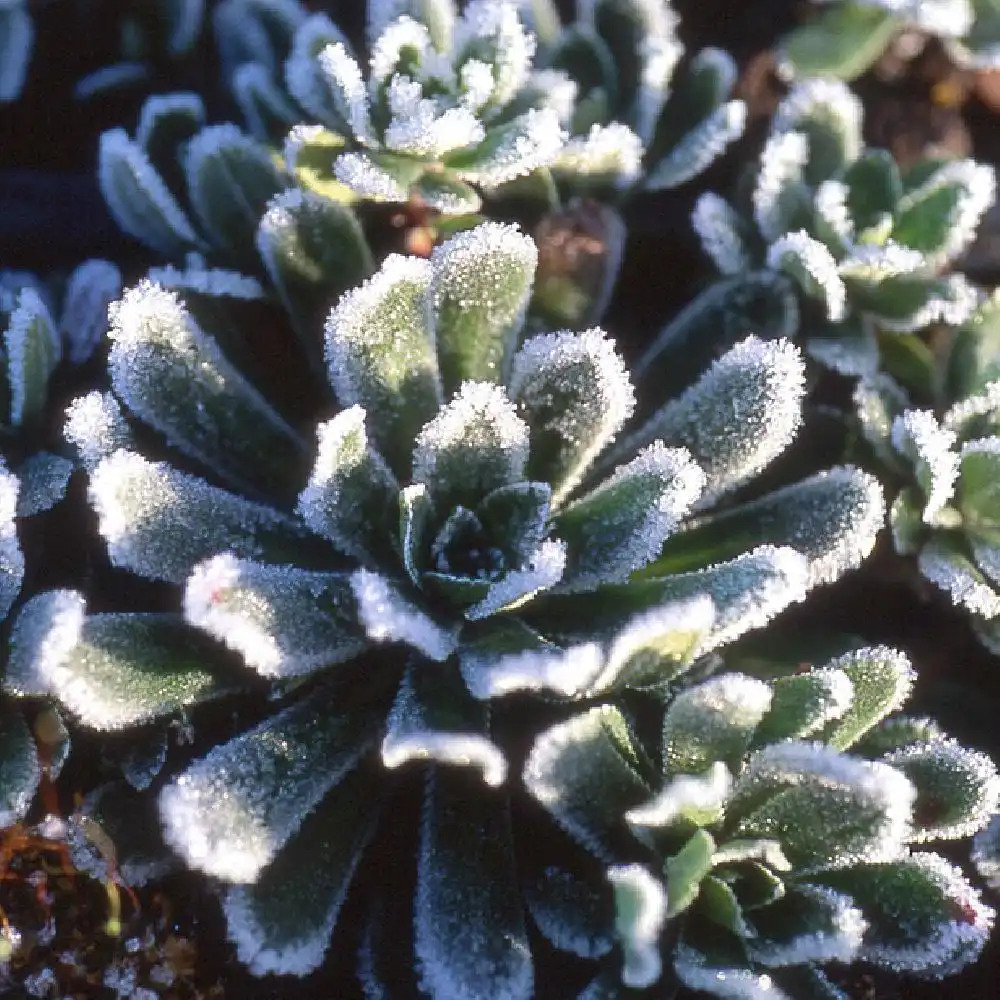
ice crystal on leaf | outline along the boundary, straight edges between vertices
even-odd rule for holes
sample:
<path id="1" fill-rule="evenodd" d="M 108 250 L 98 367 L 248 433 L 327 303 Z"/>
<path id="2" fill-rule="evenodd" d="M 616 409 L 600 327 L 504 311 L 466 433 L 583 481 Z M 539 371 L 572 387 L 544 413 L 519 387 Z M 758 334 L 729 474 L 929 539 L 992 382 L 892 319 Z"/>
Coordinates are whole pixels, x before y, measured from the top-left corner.
<path id="1" fill-rule="evenodd" d="M 665 693 L 696 659 L 763 623 L 859 558 L 822 561 L 830 550 L 868 551 L 876 529 L 859 512 L 873 492 L 853 469 L 805 484 L 812 505 L 769 494 L 795 539 L 775 541 L 763 516 L 732 536 L 715 534 L 676 571 L 659 562 L 716 496 L 750 480 L 787 446 L 800 420 L 804 365 L 794 346 L 748 338 L 671 403 L 652 385 L 654 413 L 633 427 L 637 396 L 618 351 L 602 329 L 529 333 L 525 318 L 539 260 L 534 244 L 513 226 L 489 223 L 450 238 L 425 259 L 394 257 L 329 310 L 323 331 L 326 374 L 340 411 L 323 404 L 311 473 L 299 463 L 299 434 L 230 357 L 225 330 L 245 301 L 215 296 L 212 310 L 197 310 L 198 289 L 142 283 L 126 292 L 112 313 L 112 396 L 87 396 L 70 407 L 66 433 L 90 473 L 90 497 L 115 566 L 178 587 L 184 617 L 77 612 L 72 635 L 25 616 L 23 632 L 36 637 L 24 655 L 50 693 L 96 730 L 149 722 L 247 688 L 266 686 L 275 702 L 261 723 L 203 755 L 158 792 L 168 844 L 190 865 L 232 884 L 222 903 L 240 955 L 257 972 L 305 972 L 319 964 L 353 874 L 361 864 L 384 797 L 426 773 L 411 944 L 422 985 L 434 996 L 528 996 L 534 982 L 523 905 L 513 872 L 509 723 L 519 698 L 539 696 L 565 714 L 577 699 L 614 698 L 628 690 Z M 649 800 L 653 786 L 639 775 L 599 807 L 629 835 L 622 815 Z M 766 684 L 748 681 L 727 699 L 746 697 L 734 760 L 767 707 Z M 483 5 L 474 24 L 515 52 L 519 37 L 499 5 Z M 363 949 L 366 978 L 377 978 L 390 943 L 372 931 Z M 373 914 L 412 905 L 392 879 L 371 900 Z M 629 726 L 615 707 L 586 721 L 621 736 Z M 147 435 L 133 421 L 160 432 L 168 461 L 144 453 Z M 583 831 L 590 810 L 583 793 L 563 825 Z M 634 762 L 615 751 L 603 756 L 610 773 L 627 776 Z M 652 979 L 648 944 L 635 951 L 636 979 Z M 272 203 L 272 219 L 305 206 L 294 193 Z M 846 697 L 839 689 L 812 723 L 817 732 Z M 587 839 L 612 863 L 616 840 L 600 832 Z M 323 878 L 311 880 L 313 856 L 323 857 Z"/>
<path id="2" fill-rule="evenodd" d="M 997 770 L 986 756 L 890 717 L 907 693 L 913 672 L 903 654 L 882 647 L 860 648 L 821 665 L 798 667 L 768 660 L 765 680 L 726 671 L 676 691 L 664 701 L 659 777 L 624 716 L 607 703 L 559 723 L 537 736 L 522 774 L 528 790 L 579 844 L 601 861 L 615 860 L 607 872 L 615 887 L 613 926 L 620 949 L 607 955 L 587 997 L 613 995 L 617 982 L 632 988 L 656 988 L 667 961 L 682 983 L 721 998 L 803 997 L 806 982 L 823 995 L 838 995 L 822 966 L 863 960 L 889 969 L 942 977 L 975 960 L 989 933 L 994 915 L 959 871 L 938 855 L 911 850 L 920 841 L 962 837 L 985 827 L 998 793 Z M 628 832 L 644 865 L 629 863 Z M 980 857 L 994 846 L 983 834 Z"/>

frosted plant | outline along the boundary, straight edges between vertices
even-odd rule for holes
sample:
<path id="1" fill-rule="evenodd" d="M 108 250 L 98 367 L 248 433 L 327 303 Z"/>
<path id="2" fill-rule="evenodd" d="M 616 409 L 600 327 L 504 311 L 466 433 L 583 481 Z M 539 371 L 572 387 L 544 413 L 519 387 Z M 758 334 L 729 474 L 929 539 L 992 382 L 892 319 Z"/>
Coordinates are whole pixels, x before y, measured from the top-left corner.
<path id="1" fill-rule="evenodd" d="M 6 0 L 0 7 L 0 104 L 17 100 L 24 84 L 34 40 L 34 25 L 24 0 Z"/>
<path id="2" fill-rule="evenodd" d="M 953 603 L 970 614 L 978 636 L 994 651 L 1000 651 L 1000 563 L 994 526 L 1000 511 L 995 493 L 1000 471 L 1000 355 L 997 351 L 997 332 L 1000 328 L 1000 302 L 994 294 L 956 333 L 949 358 L 928 359 L 928 363 L 946 373 L 938 406 L 933 410 L 916 407 L 900 385 L 885 375 L 859 382 L 854 397 L 862 431 L 886 471 L 886 479 L 899 487 L 890 509 L 895 548 L 902 554 L 915 556 L 920 572 L 949 595 Z"/>
<path id="3" fill-rule="evenodd" d="M 984 827 L 1000 795 L 1000 780 L 990 758 L 945 737 L 928 721 L 892 715 L 907 698 L 914 674 L 905 656 L 884 646 L 852 650 L 824 664 L 768 673 L 768 680 L 728 671 L 672 692 L 663 714 L 657 762 L 649 757 L 625 711 L 607 702 L 588 709 L 538 735 L 524 768 L 525 786 L 572 838 L 605 867 L 612 892 L 571 870 L 552 868 L 531 903 L 540 927 L 558 947 L 602 964 L 585 998 L 662 994 L 662 978 L 722 998 L 847 997 L 824 973 L 826 963 L 865 962 L 898 972 L 941 978 L 975 960 L 989 935 L 994 915 L 960 871 L 938 854 L 913 849 L 927 842 L 966 837 Z"/>
<path id="4" fill-rule="evenodd" d="M 221 880 L 229 933 L 242 959 L 256 972 L 306 973 L 321 962 L 346 894 L 372 835 L 402 837 L 397 857 L 416 857 L 416 895 L 399 891 L 413 876 L 380 872 L 359 969 L 372 990 L 405 951 L 384 910 L 413 927 L 413 953 L 423 989 L 433 997 L 530 996 L 533 972 L 515 863 L 508 773 L 526 701 L 555 712 L 578 700 L 665 687 L 698 656 L 762 625 L 814 585 L 840 576 L 864 558 L 883 519 L 881 491 L 870 477 L 847 467 L 730 509 L 726 516 L 743 518 L 733 538 L 692 526 L 692 514 L 747 483 L 787 446 L 799 424 L 804 365 L 794 346 L 747 337 L 679 395 L 636 419 L 634 390 L 614 346 L 600 329 L 521 337 L 536 266 L 536 247 L 513 226 L 490 223 L 452 237 L 426 258 L 389 256 L 371 280 L 344 295 L 325 321 L 325 365 L 339 409 L 318 425 L 314 450 L 234 365 L 178 294 L 145 280 L 113 306 L 109 370 L 114 396 L 92 394 L 73 405 L 66 433 L 90 470 L 90 495 L 112 562 L 121 569 L 177 586 L 184 616 L 86 612 L 80 596 L 62 590 L 40 596 L 63 613 L 40 615 L 44 640 L 30 645 L 24 680 L 52 693 L 87 727 L 111 732 L 153 725 L 239 690 L 271 691 L 262 721 L 200 757 L 158 792 L 165 838 L 187 864 Z M 666 542 L 698 531 L 683 571 L 653 571 Z M 133 419 L 160 433 L 186 470 L 143 453 Z M 401 803 L 412 788 L 423 789 L 422 819 L 414 825 Z"/>
<path id="5" fill-rule="evenodd" d="M 716 48 L 705 48 L 694 55 L 687 66 L 678 70 L 686 50 L 678 35 L 679 20 L 670 3 L 659 0 L 577 0 L 574 20 L 561 25 L 552 0 L 522 0 L 520 5 L 538 37 L 538 67 L 555 82 L 565 76 L 576 92 L 568 121 L 571 137 L 553 166 L 553 173 L 573 189 L 601 185 L 621 190 L 636 186 L 649 190 L 677 187 L 700 173 L 743 133 L 747 113 L 743 101 L 731 98 L 738 70 L 729 53 Z"/>
<path id="6" fill-rule="evenodd" d="M 824 7 L 815 19 L 791 32 L 780 44 L 780 68 L 788 76 L 826 75 L 851 80 L 865 72 L 883 53 L 901 32 L 914 30 L 938 37 L 959 66 L 980 70 L 1000 69 L 1000 25 L 995 4 L 989 0 L 836 0 L 816 0 Z"/>
<path id="7" fill-rule="evenodd" d="M 712 192 L 700 195 L 692 220 L 705 250 L 724 277 L 721 285 L 708 291 L 705 305 L 713 314 L 730 309 L 730 298 L 762 300 L 770 325 L 784 331 L 798 327 L 800 308 L 805 316 L 806 350 L 824 364 L 848 375 L 873 374 L 885 360 L 879 347 L 896 348 L 900 337 L 935 324 L 959 324 L 970 316 L 978 295 L 960 273 L 949 273 L 949 267 L 971 243 L 980 220 L 995 198 L 993 168 L 968 160 L 921 162 L 903 174 L 888 152 L 864 147 L 861 102 L 838 80 L 809 79 L 796 83 L 778 107 L 746 197 L 735 207 Z M 791 301 L 793 287 L 799 302 Z"/>

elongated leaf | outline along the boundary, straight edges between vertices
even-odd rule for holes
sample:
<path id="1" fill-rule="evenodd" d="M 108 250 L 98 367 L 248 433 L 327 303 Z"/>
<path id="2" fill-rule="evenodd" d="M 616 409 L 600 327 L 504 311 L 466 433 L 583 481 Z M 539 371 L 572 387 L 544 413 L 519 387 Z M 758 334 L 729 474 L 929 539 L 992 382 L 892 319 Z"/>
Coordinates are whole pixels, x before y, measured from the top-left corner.
<path id="1" fill-rule="evenodd" d="M 78 265 L 68 277 L 59 324 L 59 330 L 67 359 L 71 364 L 80 365 L 89 359 L 103 338 L 107 329 L 109 304 L 121 296 L 122 278 L 119 269 L 109 261 L 93 259 Z"/>
<path id="2" fill-rule="evenodd" d="M 814 734 L 833 720 L 839 720 L 851 706 L 854 698 L 854 687 L 846 671 L 831 667 L 811 669 L 805 673 L 776 678 L 771 682 L 772 704 L 754 733 L 754 743 L 760 746 L 786 739 L 800 739 Z"/>
<path id="3" fill-rule="evenodd" d="M 34 738 L 19 711 L 9 704 L 4 704 L 0 709 L 0 827 L 9 827 L 21 820 L 27 812 L 42 777 Z"/>
<path id="4" fill-rule="evenodd" d="M 338 713 L 331 708 L 328 692 L 321 687 L 305 698 L 267 719 L 257 727 L 213 749 L 206 757 L 197 760 L 160 792 L 159 803 L 166 841 L 189 865 L 230 882 L 253 882 L 300 828 L 303 821 L 340 779 L 355 767 L 377 738 L 377 726 L 371 710 L 345 707 Z"/>
<path id="5" fill-rule="evenodd" d="M 662 969 L 659 939 L 668 916 L 668 889 L 647 870 L 640 865 L 612 866 L 608 871 L 608 879 L 613 887 L 615 899 L 615 930 L 623 955 L 622 981 L 627 987 L 638 988 L 652 986 L 660 977 Z"/>
<path id="6" fill-rule="evenodd" d="M 4 464 L 0 460 L 0 619 L 5 618 L 20 590 L 24 575 L 25 563 L 18 539 L 15 518 L 17 510 L 19 487 L 18 479 L 6 470 Z"/>
<path id="7" fill-rule="evenodd" d="M 229 938 L 236 944 L 238 957 L 256 974 L 306 975 L 321 964 L 356 867 L 371 836 L 382 804 L 380 792 L 370 770 L 360 767 L 341 779 L 327 795 L 253 885 L 229 887 L 223 898 L 223 910 L 227 921 Z"/>
<path id="8" fill-rule="evenodd" d="M 72 462 L 57 455 L 46 452 L 37 452 L 24 461 L 18 470 L 20 485 L 17 510 L 17 517 L 28 517 L 49 510 L 64 498 L 74 466 Z"/>
<path id="9" fill-rule="evenodd" d="M 7 3 L 0 11 L 0 104 L 11 102 L 17 99 L 23 87 L 33 47 L 35 31 L 33 21 L 27 6 L 19 3 Z"/>
<path id="10" fill-rule="evenodd" d="M 131 434 L 122 414 L 119 404 L 110 393 L 100 393 L 95 391 L 73 400 L 67 408 L 63 435 L 76 451 L 83 466 L 90 472 L 104 459 L 120 449 L 132 448 Z"/>
<path id="11" fill-rule="evenodd" d="M 421 427 L 434 416 L 442 398 L 432 327 L 427 309 L 427 297 L 432 278 L 432 268 L 425 260 L 390 255 L 373 278 L 344 296 L 330 314 L 325 327 L 326 357 L 330 381 L 342 406 L 363 405 L 377 446 L 398 476 L 408 479 L 413 441 Z"/>
<path id="12" fill-rule="evenodd" d="M 530 429 L 530 449 L 527 471 L 530 478 L 550 483 L 553 488 L 552 504 L 557 507 L 580 481 L 592 461 L 615 436 L 634 410 L 634 394 L 625 368 L 611 341 L 597 328 L 580 334 L 558 333 L 534 337 L 523 345 L 514 358 L 508 391 L 513 402 L 518 405 Z"/>
<path id="13" fill-rule="evenodd" d="M 528 1000 L 533 994 L 533 972 L 520 895 L 517 890 L 509 807 L 505 797 L 495 793 L 486 796 L 467 772 L 438 766 L 428 775 L 421 826 L 414 917 L 414 946 L 422 988 L 439 1000 L 477 1000 L 485 994 L 500 1000 Z"/>
<path id="14" fill-rule="evenodd" d="M 7 419 L 11 426 L 18 427 L 37 421 L 47 401 L 48 381 L 62 354 L 61 341 L 54 322 L 42 298 L 31 288 L 23 288 L 19 295 L 4 335 L 7 374 L 10 396 L 10 410 Z"/>
<path id="15" fill-rule="evenodd" d="M 175 295 L 145 280 L 129 291 L 113 309 L 109 366 L 114 390 L 134 414 L 167 436 L 171 444 L 238 486 L 248 483 L 254 488 L 279 494 L 288 479 L 289 466 L 304 458 L 304 442 L 225 358 L 214 340 L 205 334 Z"/>

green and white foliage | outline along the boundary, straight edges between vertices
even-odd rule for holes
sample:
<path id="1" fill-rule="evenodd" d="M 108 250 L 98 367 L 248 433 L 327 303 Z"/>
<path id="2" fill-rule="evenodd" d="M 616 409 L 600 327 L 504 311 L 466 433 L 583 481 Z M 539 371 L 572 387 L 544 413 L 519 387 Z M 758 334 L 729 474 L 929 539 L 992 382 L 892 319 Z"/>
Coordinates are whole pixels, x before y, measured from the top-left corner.
<path id="1" fill-rule="evenodd" d="M 355 55 L 340 30 L 323 14 L 312 15 L 297 28 L 285 69 L 286 90 L 302 111 L 285 144 L 286 165 L 302 182 L 344 202 L 359 199 L 403 203 L 415 196 L 431 208 L 446 214 L 476 213 L 481 204 L 480 195 L 552 164 L 565 144 L 563 87 L 549 88 L 534 70 L 536 39 L 521 20 L 517 4 L 506 0 L 470 0 L 459 14 L 454 3 L 371 3 L 367 23 L 367 59 Z"/>
<path id="2" fill-rule="evenodd" d="M 625 712 L 609 702 L 592 707 L 538 735 L 522 775 L 528 790 L 575 840 L 605 864 L 614 896 L 603 918 L 619 945 L 601 960 L 601 971 L 583 997 L 658 996 L 663 976 L 720 998 L 844 996 L 822 971 L 827 963 L 865 962 L 891 970 L 940 979 L 974 961 L 989 935 L 994 916 L 959 870 L 937 854 L 913 849 L 918 844 L 968 836 L 984 828 L 1000 797 L 1000 779 L 990 758 L 893 714 L 908 696 L 915 675 L 905 655 L 884 646 L 851 650 L 821 665 L 767 670 L 767 680 L 727 671 L 670 692 L 663 713 L 658 764 L 653 764 Z M 579 918 L 567 899 L 557 919 L 554 898 L 545 928 L 573 927 Z M 558 947 L 570 939 L 562 932 L 551 937 Z"/>
<path id="3" fill-rule="evenodd" d="M 781 291 L 791 281 L 800 296 L 806 352 L 828 367 L 850 376 L 873 374 L 880 367 L 882 340 L 938 324 L 958 324 L 967 319 L 977 304 L 977 293 L 962 275 L 948 270 L 971 242 L 981 218 L 995 197 L 993 168 L 968 160 L 922 161 L 903 173 L 888 152 L 864 146 L 861 103 L 840 81 L 816 78 L 797 82 L 777 108 L 752 180 L 738 203 L 732 205 L 710 191 L 700 196 L 691 219 L 705 250 L 727 281 L 737 286 L 768 281 L 774 289 L 772 312 L 789 309 Z M 796 325 L 796 311 L 767 317 L 772 326 Z"/>
<path id="4" fill-rule="evenodd" d="M 124 231 L 155 251 L 181 262 L 189 253 L 207 254 L 210 263 L 260 270 L 253 244 L 259 223 L 270 200 L 292 183 L 269 149 L 230 123 L 207 125 L 204 106 L 198 94 L 174 93 L 149 97 L 143 106 L 135 136 L 118 127 L 101 135 L 98 162 L 98 183 L 112 215 Z M 226 271 L 215 277 L 221 283 Z"/>
<path id="5" fill-rule="evenodd" d="M 514 226 L 488 223 L 453 236 L 426 258 L 389 256 L 371 279 L 343 295 L 325 323 L 324 364 L 338 406 L 318 425 L 312 472 L 299 473 L 297 433 L 242 374 L 179 294 L 144 280 L 112 308 L 111 384 L 116 396 L 93 394 L 73 404 L 66 432 L 90 473 L 90 498 L 114 565 L 176 586 L 184 616 L 89 613 L 78 596 L 61 592 L 40 597 L 65 611 L 49 626 L 44 615 L 19 672 L 23 685 L 54 694 L 83 724 L 101 731 L 155 723 L 243 686 L 272 691 L 270 711 L 255 728 L 219 745 L 162 788 L 158 799 L 166 840 L 187 864 L 234 886 L 223 898 L 231 937 L 254 972 L 304 973 L 320 964 L 345 895 L 386 800 L 414 779 L 425 782 L 422 817 L 414 832 L 418 884 L 412 903 L 414 961 L 430 996 L 528 997 L 533 979 L 523 901 L 515 881 L 508 738 L 528 697 L 565 714 L 583 699 L 665 689 L 697 657 L 765 623 L 813 587 L 851 569 L 870 549 L 883 516 L 881 495 L 859 471 L 843 469 L 729 509 L 746 515 L 734 535 L 691 526 L 719 497 L 751 479 L 786 447 L 802 419 L 803 361 L 793 345 L 747 337 L 673 400 L 659 398 L 643 420 L 635 418 L 635 391 L 615 346 L 600 329 L 525 335 L 524 320 L 535 277 L 537 247 Z M 656 569 L 665 545 L 698 530 L 682 570 Z M 185 469 L 146 453 L 136 421 L 159 432 Z M 393 879 L 380 878 L 373 907 L 411 908 Z M 360 962 L 371 980 L 384 957 L 375 935 Z"/>
<path id="6" fill-rule="evenodd" d="M 553 3 L 524 0 L 519 4 L 538 35 L 538 65 L 548 87 L 567 79 L 575 94 L 567 124 L 571 138 L 553 165 L 553 173 L 572 187 L 668 189 L 679 186 L 703 171 L 744 131 L 747 111 L 743 102 L 732 97 L 737 74 L 735 62 L 727 52 L 713 47 L 699 51 L 679 70 L 686 51 L 678 33 L 679 20 L 670 3 L 659 0 L 577 0 L 574 20 L 561 26 Z"/>
<path id="7" fill-rule="evenodd" d="M 788 77 L 827 75 L 850 81 L 865 72 L 902 32 L 915 30 L 939 38 L 952 57 L 960 66 L 978 70 L 1000 69 L 1000 20 L 994 0 L 836 0 L 816 0 L 822 9 L 815 18 L 790 33 L 780 44 L 779 69 Z"/>
<path id="8" fill-rule="evenodd" d="M 854 396 L 860 428 L 889 478 L 900 484 L 889 513 L 896 551 L 916 558 L 920 572 L 970 615 L 978 635 L 991 650 L 1000 651 L 1000 542 L 995 527 L 1000 517 L 1000 498 L 996 494 L 1000 464 L 1000 381 L 996 381 L 998 356 L 996 346 L 1000 309 L 996 295 L 982 304 L 966 324 L 956 330 L 949 357 L 935 361 L 946 373 L 937 396 L 943 400 L 935 410 L 916 407 L 900 385 L 885 375 L 859 382 Z"/>

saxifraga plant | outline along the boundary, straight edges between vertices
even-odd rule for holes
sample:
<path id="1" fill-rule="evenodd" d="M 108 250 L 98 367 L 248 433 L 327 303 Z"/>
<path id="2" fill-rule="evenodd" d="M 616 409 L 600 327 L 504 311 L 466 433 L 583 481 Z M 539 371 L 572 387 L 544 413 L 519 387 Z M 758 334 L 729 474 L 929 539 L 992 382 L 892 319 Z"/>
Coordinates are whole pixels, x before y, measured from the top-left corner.
<path id="1" fill-rule="evenodd" d="M 1000 783 L 991 759 L 944 736 L 929 719 L 892 715 L 907 699 L 914 675 L 906 656 L 885 646 L 854 649 L 821 665 L 807 664 L 764 678 L 726 671 L 672 692 L 665 702 L 655 763 L 620 708 L 606 703 L 592 707 L 538 736 L 523 775 L 528 789 L 580 845 L 606 866 L 614 900 L 566 867 L 552 866 L 537 886 L 534 904 L 543 931 L 562 949 L 602 962 L 603 967 L 581 998 L 666 996 L 678 983 L 717 997 L 744 1000 L 847 999 L 823 966 L 859 961 L 905 974 L 942 979 L 975 960 L 987 939 L 995 916 L 960 870 L 939 854 L 913 849 L 924 843 L 966 837 L 982 828 L 997 805 Z"/>
<path id="2" fill-rule="evenodd" d="M 365 847 L 405 787 L 423 786 L 422 815 L 408 843 L 416 859 L 415 895 L 387 874 L 374 893 L 358 971 L 374 996 L 384 975 L 415 975 L 431 997 L 531 996 L 534 972 L 516 866 L 509 742 L 525 746 L 523 710 L 566 714 L 572 702 L 660 691 L 694 659 L 765 622 L 816 584 L 833 581 L 867 554 L 884 517 L 881 489 L 859 470 L 838 467 L 707 519 L 707 510 L 781 454 L 798 427 L 803 386 L 802 358 L 791 344 L 747 338 L 676 399 L 653 398 L 623 436 L 636 400 L 623 364 L 602 331 L 547 333 L 519 342 L 537 257 L 534 244 L 513 227 L 488 223 L 439 245 L 430 259 L 390 256 L 371 280 L 343 297 L 326 322 L 325 358 L 340 411 L 318 426 L 318 454 L 306 483 L 309 447 L 229 361 L 175 294 L 147 281 L 128 291 L 112 311 L 111 385 L 131 417 L 159 432 L 183 460 L 203 467 L 207 480 L 138 452 L 142 438 L 110 395 L 91 394 L 72 405 L 66 432 L 90 470 L 90 495 L 114 565 L 183 588 L 183 614 L 87 613 L 82 594 L 54 590 L 33 599 L 16 619 L 8 687 L 56 696 L 84 726 L 109 732 L 164 725 L 181 711 L 244 689 L 270 690 L 265 719 L 158 784 L 164 838 L 188 865 L 219 879 L 230 937 L 253 972 L 304 973 L 319 965 Z M 668 538 L 694 524 L 685 572 L 650 571 Z M 412 928 L 412 959 L 378 914 L 402 908 Z"/>
<path id="3" fill-rule="evenodd" d="M 885 150 L 866 148 L 862 135 L 862 108 L 859 99 L 840 81 L 814 79 L 797 82 L 778 106 L 757 165 L 734 206 L 712 192 L 700 195 L 693 214 L 693 225 L 705 249 L 724 277 L 688 309 L 704 316 L 699 327 L 714 322 L 735 326 L 734 317 L 759 315 L 758 332 L 763 326 L 787 336 L 803 333 L 805 350 L 820 362 L 848 376 L 870 375 L 881 369 L 906 373 L 894 364 L 912 350 L 911 336 L 935 324 L 962 324 L 977 306 L 978 294 L 962 274 L 949 269 L 971 242 L 980 220 L 996 196 L 993 168 L 970 160 L 922 161 L 904 173 Z M 680 338 L 668 329 L 662 339 L 666 362 L 693 339 L 687 332 Z M 680 316 L 676 327 L 684 332 L 690 321 Z"/>

